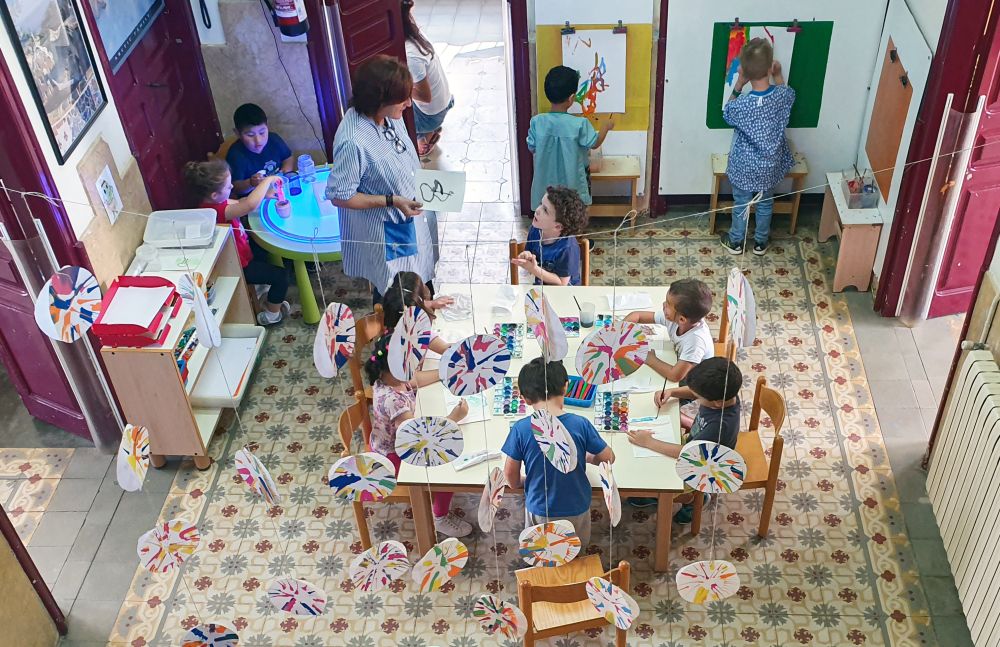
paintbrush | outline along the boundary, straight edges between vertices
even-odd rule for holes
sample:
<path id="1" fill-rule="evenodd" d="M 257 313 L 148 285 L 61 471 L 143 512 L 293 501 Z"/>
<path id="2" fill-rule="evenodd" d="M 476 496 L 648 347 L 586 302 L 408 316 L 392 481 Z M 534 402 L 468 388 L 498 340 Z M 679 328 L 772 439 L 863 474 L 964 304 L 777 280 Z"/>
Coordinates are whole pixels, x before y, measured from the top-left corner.
<path id="1" fill-rule="evenodd" d="M 654 420 L 659 418 L 658 417 L 660 412 L 660 406 L 658 406 L 657 409 L 656 415 L 654 419 Z M 666 389 L 667 382 L 667 378 L 665 376 L 664 381 L 663 387 L 662 391 Z"/>
<path id="2" fill-rule="evenodd" d="M 573 295 L 574 302 L 576 303 L 578 310 L 578 311 L 582 311 L 582 309 L 575 295 Z"/>

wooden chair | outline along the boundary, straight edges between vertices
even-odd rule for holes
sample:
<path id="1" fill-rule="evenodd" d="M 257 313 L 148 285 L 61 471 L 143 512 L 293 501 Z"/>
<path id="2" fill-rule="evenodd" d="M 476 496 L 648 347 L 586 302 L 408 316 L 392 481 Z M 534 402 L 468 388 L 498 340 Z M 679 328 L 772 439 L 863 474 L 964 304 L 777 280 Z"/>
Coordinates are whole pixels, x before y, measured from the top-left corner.
<path id="1" fill-rule="evenodd" d="M 590 286 L 590 260 L 589 239 L 582 237 L 577 237 L 580 249 L 581 279 L 581 285 L 586 286 Z M 512 238 L 509 242 L 509 257 L 511 261 L 518 256 L 525 248 L 525 243 L 520 243 Z M 512 264 L 510 266 L 510 273 L 511 285 L 519 285 L 518 267 Z"/>
<path id="2" fill-rule="evenodd" d="M 724 295 L 723 302 L 723 306 L 718 337 L 714 341 L 714 356 L 719 357 L 726 357 L 731 361 L 735 361 L 736 355 L 736 346 L 734 342 L 728 339 L 729 330 L 728 301 Z"/>
<path id="3" fill-rule="evenodd" d="M 739 433 L 737 441 L 736 450 L 746 462 L 746 477 L 740 489 L 765 488 L 765 494 L 757 535 L 761 538 L 766 537 L 772 512 L 783 448 L 783 438 L 780 433 L 786 414 L 785 401 L 780 393 L 766 386 L 766 379 L 762 376 L 757 380 L 748 431 Z M 759 433 L 759 426 L 761 410 L 765 411 L 772 422 L 774 435 L 770 460 L 766 457 Z M 691 532 L 696 535 L 700 532 L 701 519 L 704 497 L 695 496 Z"/>
<path id="4" fill-rule="evenodd" d="M 356 320 L 355 327 L 356 339 L 353 353 L 348 360 L 348 364 L 354 388 L 356 394 L 362 394 L 370 402 L 372 395 L 371 386 L 366 385 L 362 369 L 365 360 L 368 356 L 367 348 L 371 341 L 383 334 L 384 328 L 384 319 L 381 305 L 376 305 L 373 313 L 367 315 Z"/>
<path id="5" fill-rule="evenodd" d="M 594 628 L 602 628 L 609 624 L 590 602 L 586 593 L 586 582 L 592 577 L 604 577 L 628 593 L 629 589 L 630 567 L 628 561 L 620 561 L 618 567 L 608 572 L 604 571 L 600 556 L 588 555 L 578 557 L 565 565 L 554 567 L 535 567 L 516 570 L 515 575 L 518 583 L 519 605 L 527 620 L 527 632 L 524 638 L 524 647 L 533 647 L 536 640 Z M 615 647 L 625 647 L 627 632 L 616 628 Z"/>
<path id="6" fill-rule="evenodd" d="M 238 138 L 234 136 L 229 136 L 221 143 L 219 149 L 213 153 L 212 152 L 208 153 L 208 160 L 217 159 L 226 160 L 227 154 L 232 145 L 238 141 Z"/>

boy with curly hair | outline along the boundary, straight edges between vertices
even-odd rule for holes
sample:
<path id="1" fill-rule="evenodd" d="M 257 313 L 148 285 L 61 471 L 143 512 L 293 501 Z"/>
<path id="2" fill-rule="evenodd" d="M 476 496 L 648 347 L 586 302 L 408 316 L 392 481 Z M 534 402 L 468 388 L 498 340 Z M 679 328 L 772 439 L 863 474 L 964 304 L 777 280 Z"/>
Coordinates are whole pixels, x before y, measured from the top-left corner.
<path id="1" fill-rule="evenodd" d="M 516 266 L 524 269 L 535 277 L 535 284 L 558 285 L 581 285 L 581 264 L 579 244 L 575 237 L 585 229 L 588 221 L 586 207 L 577 191 L 561 186 L 549 186 L 534 214 L 532 225 L 528 233 L 525 250 L 510 262 Z"/>

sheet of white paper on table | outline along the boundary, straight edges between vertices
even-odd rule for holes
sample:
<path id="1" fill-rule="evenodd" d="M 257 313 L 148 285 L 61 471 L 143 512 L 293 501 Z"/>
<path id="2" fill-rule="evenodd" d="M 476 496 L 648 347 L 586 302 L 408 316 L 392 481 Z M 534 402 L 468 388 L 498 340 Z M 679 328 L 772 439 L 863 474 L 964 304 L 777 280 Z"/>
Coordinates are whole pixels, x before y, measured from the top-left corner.
<path id="1" fill-rule="evenodd" d="M 492 394 L 491 390 L 464 397 L 469 407 L 469 413 L 458 423 L 461 425 L 485 421 L 492 417 L 492 408 L 491 404 Z M 450 392 L 446 390 L 444 394 L 446 411 L 440 415 L 447 415 L 457 405 L 462 398 L 454 395 Z"/>
<path id="2" fill-rule="evenodd" d="M 416 200 L 422 203 L 424 210 L 440 212 L 459 212 L 463 210 L 466 185 L 466 174 L 462 172 L 429 170 L 430 169 L 418 169 L 414 175 L 417 191 Z"/>
<path id="3" fill-rule="evenodd" d="M 630 310 L 644 308 L 651 308 L 653 305 L 652 299 L 648 293 L 643 292 L 639 293 L 630 293 L 618 294 L 613 298 L 611 294 L 607 296 L 608 306 L 614 310 Z"/>
<path id="4" fill-rule="evenodd" d="M 144 327 L 148 327 L 165 302 L 173 288 L 169 286 L 151 288 L 135 287 L 118 287 L 102 319 L 103 324 L 134 324 Z"/>
<path id="5" fill-rule="evenodd" d="M 659 418 L 648 422 L 646 418 L 633 419 L 630 423 L 630 429 L 634 430 L 641 429 L 649 429 L 653 431 L 653 438 L 668 443 L 677 443 L 678 439 L 675 435 L 669 416 L 661 415 Z M 662 457 L 663 455 L 659 453 L 636 445 L 632 445 L 633 454 L 635 458 L 656 457 Z"/>
<path id="6" fill-rule="evenodd" d="M 631 376 L 603 384 L 598 386 L 598 391 L 612 391 L 616 393 L 651 393 L 657 389 L 652 380 L 648 376 L 644 377 L 634 374 Z"/>

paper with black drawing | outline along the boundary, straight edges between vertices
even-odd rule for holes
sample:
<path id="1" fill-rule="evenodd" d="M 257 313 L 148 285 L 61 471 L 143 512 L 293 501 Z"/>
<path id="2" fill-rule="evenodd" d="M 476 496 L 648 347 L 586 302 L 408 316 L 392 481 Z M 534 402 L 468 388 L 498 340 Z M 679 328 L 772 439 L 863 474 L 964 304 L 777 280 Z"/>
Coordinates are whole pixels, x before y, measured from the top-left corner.
<path id="1" fill-rule="evenodd" d="M 416 200 L 422 203 L 424 210 L 440 212 L 461 212 L 463 208 L 466 183 L 466 174 L 462 172 L 441 171 L 424 169 L 415 170 L 415 183 L 417 190 Z"/>

